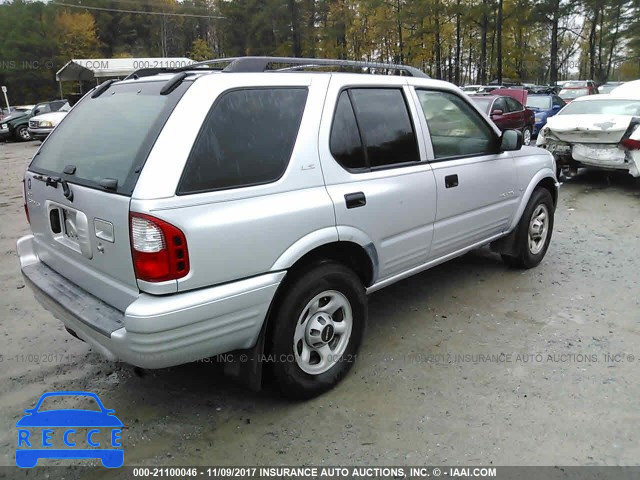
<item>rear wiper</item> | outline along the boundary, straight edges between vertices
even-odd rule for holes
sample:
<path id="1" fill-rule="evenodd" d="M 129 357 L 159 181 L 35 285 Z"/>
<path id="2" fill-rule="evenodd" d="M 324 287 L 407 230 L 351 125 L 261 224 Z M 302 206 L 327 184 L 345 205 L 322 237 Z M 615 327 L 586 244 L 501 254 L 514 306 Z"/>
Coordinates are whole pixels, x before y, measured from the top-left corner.
<path id="1" fill-rule="evenodd" d="M 40 175 L 34 175 L 34 178 L 41 181 L 45 181 L 46 185 L 57 189 L 57 184 L 61 184 L 63 191 L 64 196 L 70 201 L 73 202 L 73 193 L 71 190 L 67 181 L 59 177 L 55 177 Z"/>

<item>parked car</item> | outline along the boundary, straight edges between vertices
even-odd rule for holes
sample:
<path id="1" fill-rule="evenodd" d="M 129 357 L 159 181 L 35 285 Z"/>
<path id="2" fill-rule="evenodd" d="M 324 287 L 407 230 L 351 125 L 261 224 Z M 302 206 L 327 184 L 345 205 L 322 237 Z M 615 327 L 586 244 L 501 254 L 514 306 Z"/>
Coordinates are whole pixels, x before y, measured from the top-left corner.
<path id="1" fill-rule="evenodd" d="M 602 94 L 597 96 L 580 98 L 565 107 L 555 116 L 549 119 L 546 126 L 542 129 L 537 141 L 538 146 L 545 148 L 554 154 L 558 171 L 569 168 L 574 170 L 581 166 L 586 166 L 609 170 L 626 170 L 634 177 L 640 177 L 640 95 L 623 97 L 609 94 Z"/>
<path id="2" fill-rule="evenodd" d="M 29 119 L 29 123 L 28 132 L 33 139 L 40 140 L 46 138 L 67 114 L 71 108 L 68 102 L 67 102 L 57 111 L 35 116 Z"/>
<path id="3" fill-rule="evenodd" d="M 108 358 L 147 368 L 163 368 L 230 352 L 224 369 L 258 388 L 265 364 L 285 396 L 308 397 L 327 391 L 345 375 L 357 355 L 367 319 L 367 294 L 483 245 L 491 245 L 511 267 L 530 268 L 541 263 L 551 239 L 558 188 L 552 155 L 545 150 L 523 146 L 520 132 L 499 130 L 457 86 L 429 78 L 416 68 L 392 66 L 408 76 L 321 72 L 266 72 L 274 61 L 260 56 L 203 62 L 177 71 L 101 84 L 80 100 L 37 151 L 24 176 L 26 207 L 32 233 L 18 240 L 17 249 L 24 278 L 42 304 L 64 322 L 68 331 Z M 276 65 L 328 65 L 369 68 L 371 63 L 279 58 Z M 227 61 L 226 70 L 197 68 Z"/>
<path id="4" fill-rule="evenodd" d="M 624 82 L 607 82 L 604 84 L 599 86 L 598 89 L 598 93 L 603 94 L 611 93 L 615 88 L 619 86 L 624 84 Z"/>
<path id="5" fill-rule="evenodd" d="M 548 118 L 558 113 L 566 104 L 559 96 L 550 94 L 531 94 L 527 96 L 526 107 L 534 112 L 535 122 L 533 129 L 533 136 L 537 136 L 539 131 L 546 123 Z"/>
<path id="6" fill-rule="evenodd" d="M 640 94 L 640 80 L 636 80 L 627 82 L 613 89 L 611 92 L 612 95 L 621 96 L 631 96 L 634 98 Z"/>
<path id="7" fill-rule="evenodd" d="M 586 80 L 582 81 L 568 81 L 564 83 L 558 95 L 567 103 L 571 102 L 577 98 L 584 96 L 597 94 L 598 92 L 595 82 L 591 80 Z"/>
<path id="8" fill-rule="evenodd" d="M 523 145 L 530 145 L 535 123 L 534 112 L 523 106 L 522 101 L 526 102 L 527 94 L 526 90 L 522 89 L 500 89 L 494 91 L 489 95 L 478 95 L 470 96 L 473 100 L 491 119 L 496 124 L 500 130 L 504 131 L 510 129 L 519 130 L 523 135 Z"/>
<path id="9" fill-rule="evenodd" d="M 32 139 L 28 130 L 30 117 L 59 110 L 66 102 L 66 100 L 54 100 L 56 101 L 45 102 L 37 104 L 33 109 L 21 111 L 17 110 L 5 118 L 0 123 L 0 141 L 11 139 L 19 141 L 27 141 Z"/>
<path id="10" fill-rule="evenodd" d="M 466 85 L 462 87 L 461 86 L 462 91 L 466 93 L 467 94 L 473 94 L 477 93 L 478 89 L 479 89 L 483 86 L 481 85 Z"/>
<path id="11" fill-rule="evenodd" d="M 18 106 L 6 108 L 2 109 L 2 113 L 0 115 L 0 121 L 5 120 L 9 120 L 9 117 L 14 118 L 20 116 L 33 109 L 35 105 L 28 105 L 24 106 Z"/>

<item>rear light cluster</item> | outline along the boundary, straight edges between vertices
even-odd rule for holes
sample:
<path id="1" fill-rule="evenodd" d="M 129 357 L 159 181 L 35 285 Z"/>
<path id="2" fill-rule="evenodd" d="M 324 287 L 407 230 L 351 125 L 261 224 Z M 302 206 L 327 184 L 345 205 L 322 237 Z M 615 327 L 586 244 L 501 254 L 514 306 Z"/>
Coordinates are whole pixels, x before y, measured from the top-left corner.
<path id="1" fill-rule="evenodd" d="M 621 142 L 625 147 L 631 150 L 640 149 L 640 140 L 636 140 L 629 138 L 627 138 Z"/>
<path id="2" fill-rule="evenodd" d="M 629 137 L 629 138 L 622 140 L 622 145 L 631 150 L 640 149 L 640 125 L 637 125 Z M 636 137 L 635 139 L 630 137 Z"/>
<path id="3" fill-rule="evenodd" d="M 23 179 L 23 186 L 24 204 L 24 208 L 26 217 L 29 224 L 30 224 L 30 216 L 28 208 L 27 199 L 26 185 L 26 181 L 27 180 Z"/>
<path id="4" fill-rule="evenodd" d="M 187 243 L 184 233 L 176 227 L 152 216 L 138 213 L 130 213 L 130 228 L 132 255 L 136 277 L 140 280 L 151 282 L 160 282 L 178 279 L 187 275 L 190 269 Z"/>

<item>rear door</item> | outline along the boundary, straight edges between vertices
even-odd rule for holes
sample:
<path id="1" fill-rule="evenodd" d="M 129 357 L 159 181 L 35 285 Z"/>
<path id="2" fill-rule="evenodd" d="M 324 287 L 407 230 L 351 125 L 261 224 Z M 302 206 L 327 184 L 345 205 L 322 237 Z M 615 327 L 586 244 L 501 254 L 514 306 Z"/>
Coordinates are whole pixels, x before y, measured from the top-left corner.
<path id="1" fill-rule="evenodd" d="M 159 95 L 163 82 L 117 83 L 97 97 L 85 96 L 47 139 L 36 154 L 25 176 L 25 191 L 36 252 L 42 261 L 54 270 L 112 306 L 123 310 L 136 298 L 138 291 L 132 261 L 129 237 L 129 211 L 130 197 L 139 172 L 162 126 L 187 86 L 181 86 L 168 95 Z"/>
<path id="2" fill-rule="evenodd" d="M 382 280 L 424 263 L 427 259 L 431 243 L 436 209 L 436 195 L 434 177 L 426 158 L 420 125 L 413 121 L 417 114 L 414 102 L 408 102 L 408 88 L 403 78 L 372 78 L 369 85 L 345 85 L 334 76 L 331 81 L 324 110 L 331 113 L 323 116 L 320 135 L 320 153 L 326 186 L 335 208 L 336 222 L 340 239 L 372 243 L 378 256 L 379 264 L 378 280 Z"/>

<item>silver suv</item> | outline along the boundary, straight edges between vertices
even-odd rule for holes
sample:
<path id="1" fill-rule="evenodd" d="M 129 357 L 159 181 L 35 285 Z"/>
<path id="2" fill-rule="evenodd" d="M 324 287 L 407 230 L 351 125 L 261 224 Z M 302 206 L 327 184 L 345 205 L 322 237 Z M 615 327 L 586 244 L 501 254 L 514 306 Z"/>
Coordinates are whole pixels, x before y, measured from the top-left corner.
<path id="1" fill-rule="evenodd" d="M 367 318 L 367 294 L 489 243 L 511 267 L 530 268 L 540 263 L 549 245 L 558 190 L 553 157 L 545 150 L 523 146 L 519 132 L 499 130 L 455 85 L 430 79 L 412 67 L 327 60 L 245 57 L 194 64 L 183 71 L 142 71 L 122 81 L 102 83 L 80 101 L 41 146 L 24 176 L 25 206 L 33 234 L 19 239 L 17 248 L 24 277 L 41 303 L 65 324 L 68 331 L 111 360 L 148 368 L 168 367 L 225 353 L 225 370 L 256 388 L 267 371 L 287 397 L 310 397 L 331 388 L 345 375 L 358 352 Z"/>

